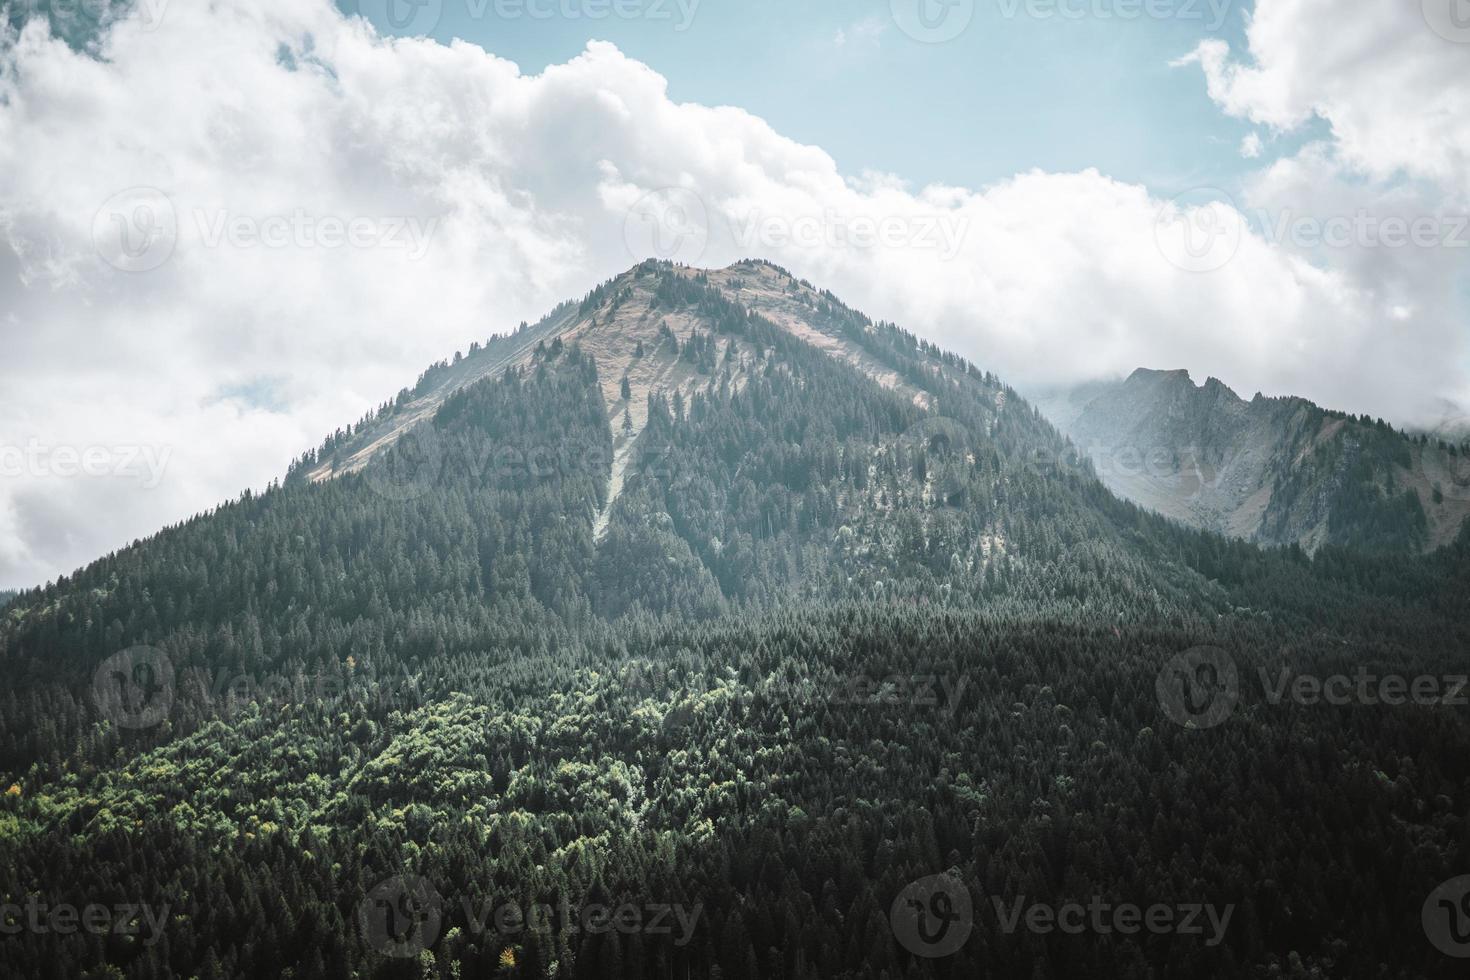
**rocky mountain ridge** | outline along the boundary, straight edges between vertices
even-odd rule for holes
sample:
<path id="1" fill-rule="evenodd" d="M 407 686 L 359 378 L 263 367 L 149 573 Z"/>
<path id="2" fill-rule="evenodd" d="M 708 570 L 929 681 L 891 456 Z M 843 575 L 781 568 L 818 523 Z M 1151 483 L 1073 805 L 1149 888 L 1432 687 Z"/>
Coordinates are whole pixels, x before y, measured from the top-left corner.
<path id="1" fill-rule="evenodd" d="M 1093 383 L 1035 398 L 1042 412 L 1070 437 L 1107 486 L 1122 497 L 1192 526 L 1267 545 L 1299 545 L 1312 552 L 1327 544 L 1378 550 L 1428 551 L 1452 542 L 1470 513 L 1470 458 L 1467 447 L 1430 434 L 1407 435 L 1378 420 L 1326 410 L 1302 398 L 1256 396 L 1247 402 L 1213 376 L 1197 386 L 1187 371 L 1137 370 L 1124 381 Z"/>

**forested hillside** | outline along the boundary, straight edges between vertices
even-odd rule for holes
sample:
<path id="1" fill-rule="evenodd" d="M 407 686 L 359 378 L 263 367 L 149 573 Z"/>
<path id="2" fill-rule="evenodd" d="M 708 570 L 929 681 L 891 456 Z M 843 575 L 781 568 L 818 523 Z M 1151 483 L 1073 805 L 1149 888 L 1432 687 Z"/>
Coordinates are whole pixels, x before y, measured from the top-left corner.
<path id="1" fill-rule="evenodd" d="M 9 679 L 0 708 L 0 896 L 21 907 L 42 881 L 67 883 L 51 903 L 139 903 L 160 915 L 137 935 L 27 930 L 0 940 L 12 976 L 659 977 L 1454 977 L 1453 963 L 1425 939 L 1420 908 L 1437 884 L 1470 870 L 1470 735 L 1465 708 L 1446 689 L 1436 704 L 1315 704 L 1272 695 L 1277 674 L 1453 677 L 1470 647 L 1470 537 L 1428 557 L 1262 548 L 1179 526 L 1112 496 L 1036 411 L 993 376 L 758 263 L 710 274 L 651 263 L 557 314 L 568 336 L 524 332 L 500 370 L 423 386 L 417 425 L 391 426 L 392 406 L 362 432 L 342 432 L 265 493 L 251 493 L 21 598 L 0 614 L 0 660 Z M 990 902 L 1202 905 L 1233 910 L 1220 934 L 1007 929 Z M 957 951 L 932 959 L 902 941 L 890 913 L 907 884 L 946 871 L 974 896 L 973 932 Z M 1229 715 L 1183 725 L 1161 693 L 1182 653 L 1204 647 L 1235 672 Z M 632 908 L 625 928 L 590 930 L 579 909 Z M 534 925 L 488 914 L 504 905 L 560 910 Z"/>

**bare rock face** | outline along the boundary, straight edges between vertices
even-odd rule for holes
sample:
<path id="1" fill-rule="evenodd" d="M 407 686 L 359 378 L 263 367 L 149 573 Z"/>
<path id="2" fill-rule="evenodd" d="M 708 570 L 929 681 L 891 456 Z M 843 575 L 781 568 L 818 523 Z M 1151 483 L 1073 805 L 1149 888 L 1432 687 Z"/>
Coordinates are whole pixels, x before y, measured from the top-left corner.
<path id="1" fill-rule="evenodd" d="M 699 310 L 661 299 L 662 285 L 670 274 L 695 280 L 825 353 L 853 367 L 886 388 L 904 393 L 920 408 L 929 408 L 933 395 L 876 358 L 837 327 L 833 317 L 826 315 L 837 300 L 769 263 L 748 260 L 721 270 L 702 270 L 650 262 L 639 265 L 595 290 L 580 303 L 565 303 L 537 323 L 473 349 L 468 355 L 429 369 L 412 392 L 405 392 L 394 406 L 357 426 L 347 437 L 293 471 L 293 476 L 315 482 L 358 471 L 413 429 L 431 419 L 452 394 L 483 380 L 532 363 L 539 351 L 554 343 L 575 344 L 596 360 L 614 439 L 609 506 L 619 493 L 630 452 L 647 423 L 648 395 L 689 397 L 707 382 L 710 365 L 729 369 L 734 386 L 740 386 L 764 353 L 731 337 L 711 336 L 706 366 L 680 353 L 682 344 L 711 328 Z M 606 528 L 606 514 L 599 521 L 599 533 Z"/>
<path id="2" fill-rule="evenodd" d="M 1376 550 L 1431 551 L 1452 541 L 1470 512 L 1470 457 L 1463 446 L 1436 435 L 1405 435 L 1378 421 L 1325 410 L 1301 398 L 1258 396 L 1247 402 L 1214 377 L 1197 386 L 1186 371 L 1137 370 L 1125 381 L 1091 384 L 1037 398 L 1041 410 L 1070 437 L 1106 485 L 1122 497 L 1193 526 L 1269 545 L 1298 545 L 1312 552 L 1326 544 Z"/>

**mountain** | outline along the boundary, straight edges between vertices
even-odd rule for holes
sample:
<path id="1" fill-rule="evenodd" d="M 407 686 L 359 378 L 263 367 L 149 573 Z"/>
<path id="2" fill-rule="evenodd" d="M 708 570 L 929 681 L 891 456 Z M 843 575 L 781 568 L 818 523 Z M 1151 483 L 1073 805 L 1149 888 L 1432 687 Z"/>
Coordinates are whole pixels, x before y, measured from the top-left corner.
<path id="1" fill-rule="evenodd" d="M 1327 544 L 1376 551 L 1429 551 L 1453 542 L 1470 512 L 1470 442 L 1397 432 L 1382 421 L 1325 410 L 1299 397 L 1269 398 L 1258 394 L 1248 403 L 1214 377 L 1197 386 L 1187 372 L 1139 369 L 1124 381 L 1087 384 L 1038 398 L 1041 410 L 1071 438 L 1105 484 L 1121 497 L 1190 525 L 1266 545 L 1299 545 L 1312 552 Z"/>
<path id="2" fill-rule="evenodd" d="M 1419 930 L 1425 895 L 1470 864 L 1470 730 L 1457 708 L 1315 705 L 1275 694 L 1277 676 L 1452 676 L 1470 639 L 1470 536 L 1430 555 L 1263 548 L 1175 523 L 1112 495 L 1034 408 L 993 375 L 766 263 L 746 262 L 718 271 L 646 262 L 528 326 L 432 367 L 414 387 L 297 461 L 280 484 L 241 497 L 21 597 L 1 612 L 0 895 L 76 905 L 105 901 L 149 909 L 157 930 L 102 936 L 24 929 L 5 937 L 4 973 L 23 976 L 759 977 L 1452 975 Z M 1228 908 L 1229 928 L 1134 936 L 1008 927 L 990 902 Z M 963 883 L 966 938 L 941 959 L 903 897 L 938 874 Z M 626 928 L 596 928 L 590 913 L 612 909 Z"/>

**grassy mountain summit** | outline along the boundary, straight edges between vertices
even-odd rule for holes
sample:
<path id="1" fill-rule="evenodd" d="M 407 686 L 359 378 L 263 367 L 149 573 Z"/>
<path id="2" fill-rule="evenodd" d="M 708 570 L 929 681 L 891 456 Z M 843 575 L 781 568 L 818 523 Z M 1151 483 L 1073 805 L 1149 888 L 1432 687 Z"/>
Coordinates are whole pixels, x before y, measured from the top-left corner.
<path id="1" fill-rule="evenodd" d="M 22 597 L 0 614 L 0 658 L 11 681 L 0 712 L 0 890 L 25 896 L 39 880 L 68 882 L 68 901 L 105 893 L 170 911 L 156 940 L 33 933 L 5 938 L 7 970 L 164 975 L 643 977 L 1117 976 L 1436 975 L 1437 953 L 1415 937 L 1424 896 L 1469 860 L 1470 734 L 1459 704 L 1345 708 L 1282 698 L 1277 676 L 1446 676 L 1470 639 L 1470 539 L 1426 557 L 1256 546 L 1182 526 L 1114 497 L 1057 431 L 999 378 L 761 262 L 712 272 L 646 262 L 528 327 L 431 368 L 415 387 L 297 462 L 282 485 L 238 499 Z M 990 912 L 989 900 L 1230 906 L 1233 925 L 1220 935 L 1017 932 Z M 976 896 L 972 937 L 943 961 L 914 951 L 893 911 L 908 884 L 949 873 Z M 535 929 L 481 913 L 499 904 L 634 908 L 642 928 L 595 930 L 568 912 Z M 377 929 L 375 895 L 411 877 L 416 928 Z M 652 911 L 667 906 L 687 928 L 655 931 Z"/>

